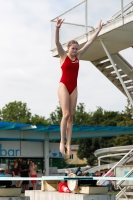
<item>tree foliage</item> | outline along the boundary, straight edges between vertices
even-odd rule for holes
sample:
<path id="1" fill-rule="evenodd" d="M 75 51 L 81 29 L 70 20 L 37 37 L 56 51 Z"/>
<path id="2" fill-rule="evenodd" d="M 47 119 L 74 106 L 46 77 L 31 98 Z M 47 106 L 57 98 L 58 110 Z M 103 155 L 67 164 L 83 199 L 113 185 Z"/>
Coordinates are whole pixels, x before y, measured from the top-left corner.
<path id="1" fill-rule="evenodd" d="M 75 111 L 74 119 L 73 124 L 78 125 L 82 125 L 103 126 L 131 126 L 133 125 L 132 112 L 130 102 L 129 104 L 129 100 L 126 107 L 124 111 L 120 112 L 116 111 L 107 111 L 100 107 L 97 107 L 96 111 L 92 112 L 92 111 L 87 112 L 85 109 L 85 104 L 83 103 L 79 103 L 76 108 Z M 79 148 L 77 154 L 80 159 L 86 158 L 89 165 L 94 165 L 97 159 L 96 158 L 94 154 L 94 151 L 100 148 L 104 148 L 123 145 L 129 145 L 133 143 L 133 136 L 131 135 L 125 135 L 123 136 L 111 137 L 83 139 L 72 140 L 72 144 L 78 144 Z M 60 124 L 60 122 L 62 117 L 62 113 L 60 105 L 58 106 L 57 106 L 55 111 L 50 114 L 50 116 L 49 121 L 54 124 Z"/>
<path id="2" fill-rule="evenodd" d="M 49 124 L 50 123 L 45 117 L 41 116 L 35 114 L 35 115 L 31 117 L 31 124 L 38 125 Z"/>
<path id="3" fill-rule="evenodd" d="M 15 102 L 11 102 L 5 105 L 0 111 L 0 117 L 1 121 L 12 122 L 27 123 L 39 125 L 37 124 L 48 124 L 49 122 L 45 117 L 34 114 L 36 115 L 32 116 L 32 115 L 29 108 L 28 108 L 26 103 L 22 103 L 21 101 L 13 101 Z"/>
<path id="4" fill-rule="evenodd" d="M 76 106 L 73 124 L 78 125 L 102 126 L 133 126 L 132 111 L 131 105 L 129 101 L 128 101 L 124 111 L 120 112 L 114 111 L 107 111 L 100 107 L 97 107 L 96 111 L 92 112 L 93 111 L 86 111 L 84 103 L 80 103 Z M 30 109 L 28 108 L 26 103 L 22 103 L 21 101 L 16 101 L 6 104 L 0 111 L 0 120 L 3 121 L 12 122 L 29 123 L 38 125 L 49 124 L 60 124 L 62 117 L 62 111 L 60 105 L 57 106 L 55 110 L 50 115 L 48 119 L 47 120 L 44 116 L 40 116 L 36 114 L 32 116 Z M 72 144 L 77 144 L 79 145 L 79 149 L 77 153 L 78 157 L 81 159 L 86 158 L 89 165 L 94 165 L 96 161 L 96 158 L 94 154 L 95 150 L 99 149 L 100 148 L 104 148 L 116 146 L 132 145 L 133 141 L 133 136 L 131 135 L 120 135 L 122 136 L 112 137 L 96 138 L 82 139 L 72 140 Z M 62 165 L 64 165 L 65 164 L 63 160 Z"/>
<path id="5" fill-rule="evenodd" d="M 11 122 L 17 122 L 26 123 L 30 123 L 31 115 L 30 109 L 28 108 L 26 103 L 22 103 L 21 101 L 13 101 L 15 102 L 10 102 L 10 103 L 5 105 L 0 112 L 0 117 L 2 121 Z"/>
<path id="6" fill-rule="evenodd" d="M 55 111 L 51 113 L 49 119 L 48 119 L 51 124 L 60 124 L 62 117 L 62 111 L 60 105 L 56 107 Z"/>

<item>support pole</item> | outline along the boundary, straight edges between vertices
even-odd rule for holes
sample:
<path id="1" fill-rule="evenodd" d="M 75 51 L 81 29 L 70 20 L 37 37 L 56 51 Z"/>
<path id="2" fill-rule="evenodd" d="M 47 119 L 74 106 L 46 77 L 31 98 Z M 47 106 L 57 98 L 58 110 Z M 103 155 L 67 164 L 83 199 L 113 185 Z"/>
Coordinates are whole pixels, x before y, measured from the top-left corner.
<path id="1" fill-rule="evenodd" d="M 45 137 L 44 146 L 44 156 L 45 160 L 44 163 L 45 161 L 44 167 L 45 165 L 45 170 L 44 168 L 45 172 L 45 176 L 49 176 L 49 133 L 45 133 Z"/>
<path id="2" fill-rule="evenodd" d="M 132 106 L 133 106 L 133 101 L 131 96 L 127 89 L 125 84 L 122 79 L 119 73 L 113 60 L 105 45 L 103 41 L 101 40 L 100 39 L 101 45 L 102 43 L 103 48 L 105 51 L 114 69 L 122 85 L 124 89 L 126 94 L 130 101 Z"/>
<path id="3" fill-rule="evenodd" d="M 86 37 L 88 40 L 88 2 L 87 1 L 89 0 L 86 0 L 85 3 L 85 29 Z"/>
<path id="4" fill-rule="evenodd" d="M 121 0 L 121 14 L 122 22 L 124 25 L 124 21 L 123 10 L 123 0 Z"/>
<path id="5" fill-rule="evenodd" d="M 121 0 L 121 16 L 123 19 L 123 0 Z"/>
<path id="6" fill-rule="evenodd" d="M 98 166 L 100 166 L 101 165 L 100 160 L 100 156 L 98 159 Z"/>

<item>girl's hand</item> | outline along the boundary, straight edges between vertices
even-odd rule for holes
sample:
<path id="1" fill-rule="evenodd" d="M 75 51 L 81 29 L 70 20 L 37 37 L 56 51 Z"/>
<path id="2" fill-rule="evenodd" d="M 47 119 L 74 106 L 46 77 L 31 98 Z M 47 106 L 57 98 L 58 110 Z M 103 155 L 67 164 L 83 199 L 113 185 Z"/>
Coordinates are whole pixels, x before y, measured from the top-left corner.
<path id="1" fill-rule="evenodd" d="M 102 20 L 100 20 L 98 27 L 98 31 L 100 31 L 102 29 L 103 25 Z"/>
<path id="2" fill-rule="evenodd" d="M 58 19 L 56 25 L 56 27 L 60 28 L 61 24 L 63 23 L 64 19 Z"/>

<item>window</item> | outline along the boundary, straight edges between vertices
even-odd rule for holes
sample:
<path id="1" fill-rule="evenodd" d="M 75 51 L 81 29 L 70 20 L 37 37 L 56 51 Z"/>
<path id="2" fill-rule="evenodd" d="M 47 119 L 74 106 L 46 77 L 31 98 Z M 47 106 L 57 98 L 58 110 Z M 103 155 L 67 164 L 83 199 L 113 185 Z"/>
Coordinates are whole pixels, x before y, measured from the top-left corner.
<path id="1" fill-rule="evenodd" d="M 71 155 L 70 155 L 69 159 L 74 159 L 73 156 L 74 158 L 73 154 Z"/>

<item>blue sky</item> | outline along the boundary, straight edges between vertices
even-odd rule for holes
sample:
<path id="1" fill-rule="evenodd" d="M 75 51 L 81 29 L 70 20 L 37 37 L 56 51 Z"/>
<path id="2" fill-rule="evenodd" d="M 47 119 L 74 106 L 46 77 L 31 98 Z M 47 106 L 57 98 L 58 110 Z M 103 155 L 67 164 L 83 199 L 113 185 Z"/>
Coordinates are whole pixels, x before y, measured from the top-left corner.
<path id="1" fill-rule="evenodd" d="M 58 103 L 57 90 L 60 77 L 60 67 L 58 58 L 53 58 L 50 50 L 51 48 L 51 25 L 50 20 L 82 1 L 76 0 L 67 0 L 63 1 L 59 0 L 5 0 L 0 0 L 0 76 L 0 88 L 1 94 L 0 109 L 10 102 L 15 101 L 21 101 L 27 103 L 28 106 L 33 114 L 38 114 L 47 118 L 52 111 L 54 111 Z M 89 62 L 81 61 L 78 82 L 78 103 L 81 102 L 86 104 L 86 111 L 95 111 L 97 106 L 101 106 L 104 110 L 112 110 L 119 111 L 123 110 L 127 103 L 126 97 L 112 84 Z M 89 24 L 96 27 L 100 19 L 107 20 L 119 9 L 119 0 L 109 0 L 103 3 L 105 1 L 93 0 L 89 0 Z M 121 53 L 132 65 L 132 48 Z M 72 14 L 72 21 L 76 21 L 79 22 L 79 18 L 83 18 L 84 12 L 82 9 L 80 14 L 74 13 Z M 124 4 L 128 3 L 131 1 L 125 0 Z M 71 20 L 68 17 L 67 21 Z"/>

